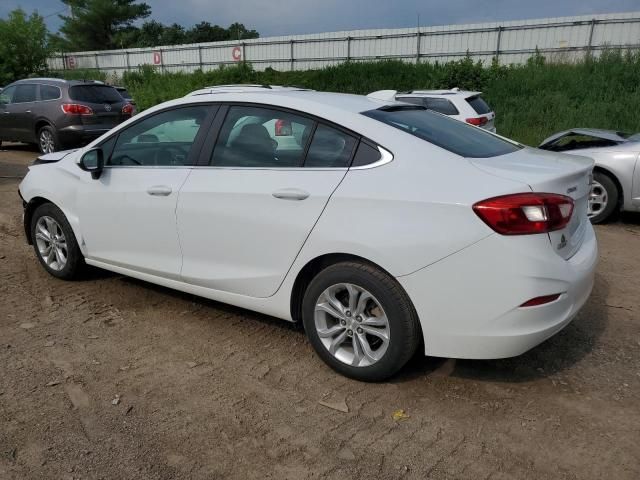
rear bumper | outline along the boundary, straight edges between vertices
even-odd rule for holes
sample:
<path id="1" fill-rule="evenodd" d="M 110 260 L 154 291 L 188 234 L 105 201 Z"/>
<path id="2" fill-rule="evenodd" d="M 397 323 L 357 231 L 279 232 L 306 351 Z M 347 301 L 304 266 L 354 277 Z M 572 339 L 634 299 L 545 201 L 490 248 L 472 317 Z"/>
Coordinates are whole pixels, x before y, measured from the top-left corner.
<path id="1" fill-rule="evenodd" d="M 455 254 L 412 274 L 398 278 L 412 300 L 419 316 L 424 336 L 426 355 L 456 358 L 489 359 L 510 357 L 522 354 L 560 331 L 573 319 L 588 299 L 592 289 L 598 253 L 594 230 L 589 223 L 581 248 L 567 261 L 552 252 L 547 235 L 512 237 L 493 235 Z M 519 308 L 522 304 L 533 298 L 562 293 L 556 301 L 535 307 Z"/>
<path id="2" fill-rule="evenodd" d="M 65 145 L 76 145 L 89 142 L 102 135 L 112 129 L 115 126 L 92 125 L 70 125 L 72 126 L 65 127 L 58 130 L 58 136 L 60 141 Z"/>

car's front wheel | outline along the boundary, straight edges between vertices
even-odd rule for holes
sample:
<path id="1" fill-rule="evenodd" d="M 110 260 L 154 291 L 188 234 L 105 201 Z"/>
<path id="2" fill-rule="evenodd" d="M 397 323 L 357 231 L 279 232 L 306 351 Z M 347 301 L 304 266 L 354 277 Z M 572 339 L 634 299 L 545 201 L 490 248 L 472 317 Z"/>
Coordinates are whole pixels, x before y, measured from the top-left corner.
<path id="1" fill-rule="evenodd" d="M 36 255 L 43 266 L 50 274 L 61 279 L 70 280 L 78 276 L 84 267 L 84 258 L 80 250 L 71 227 L 62 211 L 52 203 L 46 203 L 37 207 L 31 218 L 31 237 Z"/>
<path id="2" fill-rule="evenodd" d="M 612 217 L 617 211 L 619 200 L 619 191 L 613 179 L 607 174 L 600 172 L 595 172 L 591 187 L 588 206 L 588 214 L 590 219 L 593 224 L 598 224 L 604 222 Z"/>
<path id="3" fill-rule="evenodd" d="M 306 291 L 303 302 L 303 323 L 311 344 L 322 359 L 335 370 L 352 378 L 365 381 L 381 381 L 395 374 L 412 357 L 419 343 L 420 332 L 416 313 L 406 293 L 393 277 L 371 265 L 358 262 L 343 262 L 325 268 L 312 281 Z"/>

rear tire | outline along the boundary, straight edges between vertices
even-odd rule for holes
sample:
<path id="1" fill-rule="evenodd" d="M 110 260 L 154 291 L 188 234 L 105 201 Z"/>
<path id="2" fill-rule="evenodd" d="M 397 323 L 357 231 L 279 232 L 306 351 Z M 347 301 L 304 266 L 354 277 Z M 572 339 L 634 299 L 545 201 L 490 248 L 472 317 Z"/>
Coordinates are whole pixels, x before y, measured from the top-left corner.
<path id="1" fill-rule="evenodd" d="M 83 271 L 85 267 L 84 258 L 77 243 L 75 235 L 65 216 L 59 208 L 50 203 L 45 203 L 36 208 L 32 216 L 30 228 L 32 241 L 35 253 L 42 266 L 52 275 L 60 279 L 71 280 L 78 277 Z"/>
<path id="2" fill-rule="evenodd" d="M 341 262 L 324 269 L 312 280 L 304 295 L 302 313 L 305 330 L 312 345 L 322 360 L 339 373 L 354 379 L 364 381 L 381 381 L 390 377 L 400 370 L 414 354 L 420 340 L 420 329 L 416 312 L 406 293 L 394 278 L 374 266 L 359 262 Z"/>
<path id="3" fill-rule="evenodd" d="M 618 210 L 620 194 L 616 185 L 612 178 L 607 174 L 600 172 L 594 172 L 594 182 L 591 188 L 589 202 L 589 213 L 592 224 L 599 224 L 611 219 Z"/>
<path id="4" fill-rule="evenodd" d="M 38 147 L 41 153 L 46 154 L 61 150 L 61 146 L 56 131 L 50 126 L 46 125 L 38 130 Z"/>

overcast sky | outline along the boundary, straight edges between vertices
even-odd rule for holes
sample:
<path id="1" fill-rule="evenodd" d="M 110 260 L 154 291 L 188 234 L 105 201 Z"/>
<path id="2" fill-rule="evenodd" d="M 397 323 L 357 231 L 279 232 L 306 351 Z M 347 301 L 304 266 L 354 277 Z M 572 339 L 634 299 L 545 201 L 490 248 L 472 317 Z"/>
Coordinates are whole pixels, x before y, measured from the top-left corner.
<path id="1" fill-rule="evenodd" d="M 202 21 L 225 26 L 237 21 L 259 31 L 262 36 L 267 36 L 358 29 L 412 27 L 416 25 L 419 13 L 421 26 L 438 25 L 590 14 L 640 11 L 640 0 L 309 0 L 145 0 L 152 8 L 151 18 L 166 24 L 176 22 L 188 27 Z M 35 9 L 45 17 L 49 28 L 54 31 L 61 25 L 57 14 L 66 7 L 59 0 L 0 0 L 0 17 L 4 17 L 14 8 L 21 7 L 29 13 Z"/>

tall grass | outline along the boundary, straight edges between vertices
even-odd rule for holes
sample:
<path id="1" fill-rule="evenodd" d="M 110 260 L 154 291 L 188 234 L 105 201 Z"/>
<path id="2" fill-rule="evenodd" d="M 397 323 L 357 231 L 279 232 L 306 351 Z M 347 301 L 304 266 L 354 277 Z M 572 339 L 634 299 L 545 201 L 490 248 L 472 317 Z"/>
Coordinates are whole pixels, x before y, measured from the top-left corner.
<path id="1" fill-rule="evenodd" d="M 397 61 L 351 62 L 316 70 L 300 71 L 278 71 L 271 69 L 259 73 L 247 64 L 191 73 L 160 73 L 148 66 L 134 72 L 125 73 L 122 79 L 142 110 L 163 101 L 182 96 L 193 90 L 210 85 L 237 83 L 296 85 L 318 90 L 364 94 L 381 89 L 406 90 L 424 88 L 457 88 L 484 91 L 484 96 L 497 113 L 496 124 L 499 133 L 530 145 L 536 145 L 551 133 L 572 127 L 592 127 L 636 132 L 640 130 L 640 52 L 606 51 L 598 58 L 587 57 L 584 61 L 576 63 L 553 63 L 536 54 L 523 66 L 505 66 L 494 63 L 486 68 L 468 58 L 455 62 L 410 64 Z"/>

